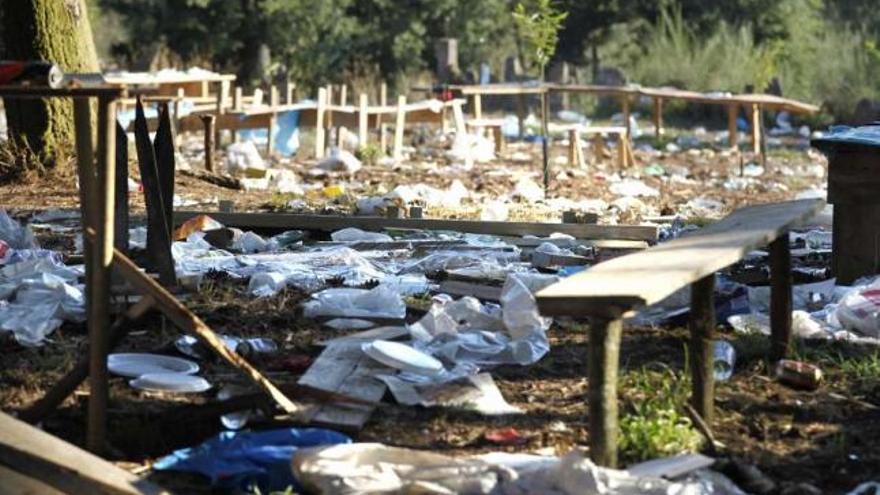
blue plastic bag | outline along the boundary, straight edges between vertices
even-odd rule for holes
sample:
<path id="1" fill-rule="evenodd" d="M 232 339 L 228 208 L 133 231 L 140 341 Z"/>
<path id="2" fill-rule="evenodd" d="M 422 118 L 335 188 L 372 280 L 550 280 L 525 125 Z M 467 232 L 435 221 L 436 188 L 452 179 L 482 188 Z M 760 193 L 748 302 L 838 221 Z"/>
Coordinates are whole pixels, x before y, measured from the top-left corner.
<path id="1" fill-rule="evenodd" d="M 178 450 L 158 460 L 152 467 L 157 470 L 192 472 L 207 476 L 211 481 L 212 487 L 228 490 L 248 490 L 255 486 L 263 492 L 283 490 L 291 486 L 299 491 L 300 487 L 293 476 L 290 463 L 292 456 L 297 449 L 305 447 L 351 443 L 351 438 L 335 431 L 313 428 L 302 429 L 294 428 L 253 432 L 242 432 L 226 431 L 196 447 Z"/>

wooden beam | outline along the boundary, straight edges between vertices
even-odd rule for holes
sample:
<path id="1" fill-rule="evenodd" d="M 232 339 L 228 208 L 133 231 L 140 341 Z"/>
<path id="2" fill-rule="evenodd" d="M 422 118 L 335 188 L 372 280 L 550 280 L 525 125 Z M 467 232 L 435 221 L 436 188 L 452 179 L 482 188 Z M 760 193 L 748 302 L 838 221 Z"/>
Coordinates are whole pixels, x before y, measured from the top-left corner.
<path id="1" fill-rule="evenodd" d="M 759 104 L 751 104 L 751 136 L 752 152 L 755 154 L 760 154 L 761 150 L 761 110 Z"/>
<path id="2" fill-rule="evenodd" d="M 622 113 L 624 124 L 623 124 L 626 129 L 626 133 L 628 137 L 631 136 L 632 132 L 630 120 L 631 113 L 630 108 L 630 102 L 628 94 L 621 94 L 621 101 Z"/>
<path id="3" fill-rule="evenodd" d="M 790 352 L 792 332 L 792 286 L 791 255 L 788 235 L 784 233 L 770 244 L 771 282 L 770 318 L 771 324 L 771 360 L 778 360 L 786 358 Z"/>
<path id="4" fill-rule="evenodd" d="M 395 129 L 393 149 L 393 158 L 396 163 L 401 163 L 403 156 L 403 144 L 405 121 L 406 111 L 405 113 L 406 99 L 406 95 L 399 95 L 398 98 L 397 110 L 395 124 Z"/>
<path id="5" fill-rule="evenodd" d="M 728 122 L 729 144 L 730 147 L 735 149 L 738 148 L 738 135 L 737 120 L 738 106 L 734 104 L 730 104 L 727 108 L 728 114 Z"/>
<path id="6" fill-rule="evenodd" d="M 655 131 L 655 137 L 659 139 L 663 133 L 663 99 L 659 97 L 653 97 L 653 120 Z"/>
<path id="7" fill-rule="evenodd" d="M 347 85 L 345 84 L 341 84 L 340 87 L 340 94 L 339 103 L 342 107 L 347 105 Z"/>
<path id="8" fill-rule="evenodd" d="M 129 235 L 128 166 L 128 143 L 125 131 L 117 120 L 116 127 L 115 166 L 116 182 L 114 222 L 115 226 L 114 246 L 124 252 L 128 252 Z"/>
<path id="9" fill-rule="evenodd" d="M 204 114 L 199 116 L 204 126 L 204 167 L 207 172 L 214 173 L 214 140 L 215 115 L 211 114 Z"/>
<path id="10" fill-rule="evenodd" d="M 714 336 L 716 323 L 714 307 L 714 295 L 715 277 L 714 273 L 691 284 L 690 326 L 690 344 L 692 387 L 691 403 L 698 414 L 704 419 L 707 424 L 711 424 L 714 410 Z"/>
<path id="11" fill-rule="evenodd" d="M 387 126 L 382 121 L 382 114 L 377 114 L 377 128 L 379 129 L 380 143 L 380 148 L 383 155 L 387 154 Z M 380 86 L 379 105 L 383 107 L 387 106 L 387 84 L 383 81 Z"/>
<path id="12" fill-rule="evenodd" d="M 482 234 L 519 236 L 530 235 L 545 237 L 557 232 L 567 234 L 579 239 L 657 241 L 657 226 L 641 226 L 547 223 L 513 222 L 498 222 L 470 220 L 391 218 L 360 216 L 284 214 L 276 213 L 231 213 L 184 211 L 179 211 L 174 213 L 176 225 L 198 215 L 206 214 L 228 227 L 281 231 L 295 229 L 326 231 L 333 231 L 348 227 L 354 227 L 366 230 L 381 230 L 387 228 L 442 230 Z"/>
<path id="13" fill-rule="evenodd" d="M 481 96 L 478 94 L 473 94 L 472 96 L 473 114 L 475 119 L 482 119 L 482 111 Z"/>
<path id="14" fill-rule="evenodd" d="M 315 128 L 315 142 L 314 155 L 316 159 L 320 159 L 324 157 L 325 143 L 326 138 L 325 133 L 324 121 L 325 115 L 325 109 L 327 98 L 327 93 L 325 88 L 319 88 L 318 90 L 316 123 Z"/>
<path id="15" fill-rule="evenodd" d="M 367 96 L 364 92 L 359 95 L 358 131 L 358 146 L 362 149 L 368 145 L 368 116 L 367 111 L 368 101 Z"/>
<path id="16" fill-rule="evenodd" d="M 23 478 L 35 480 L 41 484 L 49 486 L 62 493 L 127 495 L 148 494 L 164 494 L 168 492 L 104 460 L 41 430 L 16 419 L 4 413 L 0 413 L 0 465 L 17 473 Z M 11 489 L 4 476 L 0 492 L 7 493 L 46 493 L 42 490 L 35 492 L 6 491 Z"/>
<path id="17" fill-rule="evenodd" d="M 588 379 L 588 394 L 590 457 L 597 465 L 607 467 L 617 467 L 618 406 L 617 387 L 620 345 L 623 323 L 622 319 L 591 318 L 589 336 Z"/>

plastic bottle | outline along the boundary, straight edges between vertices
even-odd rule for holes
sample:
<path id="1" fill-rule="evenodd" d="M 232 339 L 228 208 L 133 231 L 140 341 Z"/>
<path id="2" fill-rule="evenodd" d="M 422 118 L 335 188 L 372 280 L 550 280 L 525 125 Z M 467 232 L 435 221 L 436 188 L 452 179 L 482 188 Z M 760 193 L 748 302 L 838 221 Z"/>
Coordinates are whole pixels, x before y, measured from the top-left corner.
<path id="1" fill-rule="evenodd" d="M 724 381 L 729 379 L 732 375 L 734 367 L 736 354 L 733 346 L 728 342 L 724 340 L 716 340 L 714 343 L 714 377 L 716 381 Z"/>

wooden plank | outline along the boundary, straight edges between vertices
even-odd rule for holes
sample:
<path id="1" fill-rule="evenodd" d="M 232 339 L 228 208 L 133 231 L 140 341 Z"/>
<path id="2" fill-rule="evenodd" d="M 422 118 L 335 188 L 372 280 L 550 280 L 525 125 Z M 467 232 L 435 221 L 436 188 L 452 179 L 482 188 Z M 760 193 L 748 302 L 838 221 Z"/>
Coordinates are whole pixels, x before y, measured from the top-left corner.
<path id="1" fill-rule="evenodd" d="M 620 226 L 585 224 L 541 223 L 517 222 L 498 222 L 466 220 L 391 218 L 360 216 L 284 214 L 276 213 L 234 213 L 179 211 L 174 216 L 176 224 L 180 224 L 195 216 L 207 214 L 226 226 L 231 227 L 277 231 L 296 229 L 331 231 L 352 227 L 375 231 L 390 228 L 429 230 L 443 230 L 470 233 L 516 236 L 532 235 L 546 237 L 557 232 L 567 234 L 579 239 L 609 239 L 643 241 L 655 241 L 657 237 L 657 226 Z"/>
<path id="2" fill-rule="evenodd" d="M 728 107 L 728 132 L 729 136 L 728 139 L 730 147 L 734 149 L 738 147 L 738 137 L 737 118 L 738 106 L 731 103 Z"/>
<path id="3" fill-rule="evenodd" d="M 396 115 L 392 157 L 397 164 L 402 160 L 404 131 L 406 116 L 404 109 L 406 102 L 406 96 L 402 95 L 398 95 L 398 109 Z"/>
<path id="4" fill-rule="evenodd" d="M 368 106 L 367 96 L 365 93 L 361 93 L 359 97 L 358 129 L 358 144 L 361 149 L 365 148 L 368 143 L 368 123 L 367 104 Z"/>
<path id="5" fill-rule="evenodd" d="M 689 320 L 692 387 L 691 403 L 698 414 L 707 424 L 711 424 L 714 411 L 714 336 L 716 323 L 714 307 L 714 297 L 715 277 L 714 273 L 695 281 L 691 286 L 690 322 Z"/>
<path id="6" fill-rule="evenodd" d="M 771 347 L 770 358 L 775 361 L 786 358 L 791 350 L 792 326 L 792 284 L 791 255 L 788 235 L 784 235 L 774 240 L 770 245 L 771 283 L 770 317 L 771 327 Z"/>
<path id="7" fill-rule="evenodd" d="M 658 245 L 647 250 L 613 259 L 576 274 L 540 291 L 537 295 L 538 306 L 544 315 L 590 316 L 603 311 L 627 311 L 658 302 L 680 288 L 734 263 L 751 251 L 768 243 L 788 231 L 790 227 L 812 216 L 824 206 L 824 200 L 809 199 L 750 206 L 737 210 L 722 220 L 690 235 Z"/>
<path id="8" fill-rule="evenodd" d="M 161 202 L 162 221 L 149 224 L 155 228 L 155 242 L 150 253 L 155 263 L 155 267 L 159 275 L 160 282 L 168 287 L 176 284 L 176 277 L 173 258 L 171 251 L 171 241 L 173 221 L 173 205 L 175 170 L 175 151 L 168 106 L 165 102 L 161 107 L 159 118 L 159 126 L 156 132 L 153 144 L 155 160 L 155 166 L 158 176 L 160 193 L 157 197 L 157 202 Z M 164 227 L 165 232 L 157 232 Z"/>
<path id="9" fill-rule="evenodd" d="M 0 464 L 28 478 L 34 479 L 64 493 L 115 494 L 160 494 L 168 492 L 127 472 L 100 458 L 43 431 L 16 419 L 0 411 Z"/>
<path id="10" fill-rule="evenodd" d="M 750 106 L 751 112 L 751 137 L 752 151 L 755 155 L 761 153 L 761 129 L 762 125 L 761 112 L 761 107 L 757 104 L 753 104 Z"/>
<path id="11" fill-rule="evenodd" d="M 590 443 L 590 457 L 598 465 L 608 467 L 617 467 L 618 408 L 617 385 L 620 344 L 623 323 L 621 319 L 592 318 L 589 327 L 588 389 L 588 403 Z"/>
<path id="12" fill-rule="evenodd" d="M 500 301 L 502 288 L 497 286 L 488 285 L 454 280 L 444 280 L 439 285 L 438 292 L 449 294 L 455 296 L 473 296 L 480 300 L 497 302 Z"/>
<path id="13" fill-rule="evenodd" d="M 314 155 L 316 159 L 320 159 L 324 157 L 325 143 L 326 136 L 324 126 L 325 111 L 324 109 L 328 96 L 325 88 L 319 88 L 318 93 L 318 105 L 316 117 L 315 134 Z"/>
<path id="14" fill-rule="evenodd" d="M 297 384 L 336 393 L 370 402 L 379 402 L 384 395 L 387 388 L 383 382 L 375 378 L 376 374 L 391 372 L 389 368 L 366 356 L 362 351 L 360 342 L 345 342 L 330 344 L 300 379 Z M 375 405 L 359 404 L 333 404 L 320 407 L 311 419 L 312 423 L 326 425 L 349 431 L 361 429 L 375 409 Z"/>
<path id="15" fill-rule="evenodd" d="M 224 360 L 269 395 L 286 413 L 293 414 L 301 409 L 282 393 L 278 388 L 247 361 L 226 346 L 216 333 L 199 318 L 185 307 L 165 289 L 144 273 L 127 257 L 117 250 L 113 251 L 113 265 L 130 284 L 141 293 L 154 299 L 156 309 L 160 310 L 169 320 L 182 330 L 197 337 Z M 94 237 L 94 232 L 89 230 L 86 235 Z"/>

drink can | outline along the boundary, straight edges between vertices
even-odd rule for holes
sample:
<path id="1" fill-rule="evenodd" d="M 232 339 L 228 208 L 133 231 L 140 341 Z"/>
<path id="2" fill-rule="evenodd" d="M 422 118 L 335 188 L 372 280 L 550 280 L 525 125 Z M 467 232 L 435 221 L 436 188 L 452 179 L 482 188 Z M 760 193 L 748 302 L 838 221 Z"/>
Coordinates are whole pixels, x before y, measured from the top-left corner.
<path id="1" fill-rule="evenodd" d="M 811 364 L 792 360 L 780 360 L 777 364 L 775 370 L 776 379 L 781 383 L 797 388 L 809 390 L 813 390 L 817 389 L 821 382 L 823 374 L 819 367 Z"/>
<path id="2" fill-rule="evenodd" d="M 63 74 L 58 66 L 50 62 L 44 61 L 0 61 L 0 85 L 46 86 L 52 88 L 57 88 L 61 86 L 63 78 Z"/>

